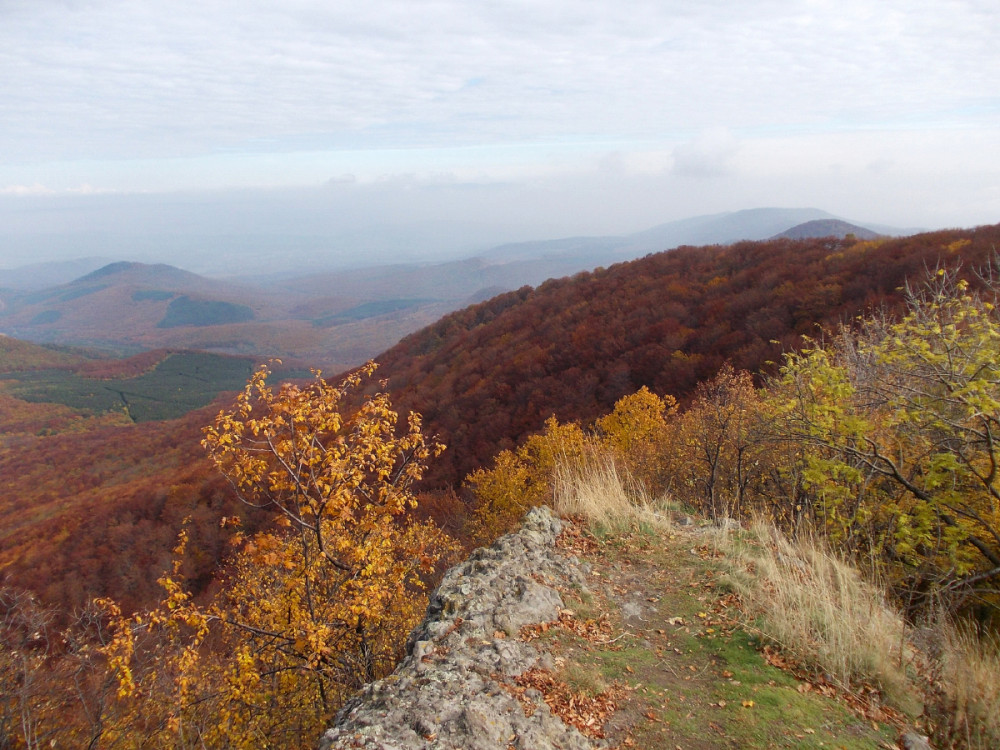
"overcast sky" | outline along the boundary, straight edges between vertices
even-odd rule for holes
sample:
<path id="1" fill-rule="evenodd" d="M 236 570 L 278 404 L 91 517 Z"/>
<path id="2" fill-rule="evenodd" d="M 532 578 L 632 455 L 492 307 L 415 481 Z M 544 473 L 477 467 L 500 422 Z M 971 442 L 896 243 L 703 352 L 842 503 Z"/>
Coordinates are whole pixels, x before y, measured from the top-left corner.
<path id="1" fill-rule="evenodd" d="M 332 243 L 340 253 L 454 254 L 504 240 L 633 231 L 687 216 L 765 206 L 818 207 L 849 219 L 908 227 L 968 226 L 1000 221 L 1000 8 L 996 0 L 536 0 L 512 3 L 501 0 L 0 0 L 0 267 L 106 249 L 113 254 L 213 253 L 211 237 L 256 237 L 262 252 L 288 243 Z"/>

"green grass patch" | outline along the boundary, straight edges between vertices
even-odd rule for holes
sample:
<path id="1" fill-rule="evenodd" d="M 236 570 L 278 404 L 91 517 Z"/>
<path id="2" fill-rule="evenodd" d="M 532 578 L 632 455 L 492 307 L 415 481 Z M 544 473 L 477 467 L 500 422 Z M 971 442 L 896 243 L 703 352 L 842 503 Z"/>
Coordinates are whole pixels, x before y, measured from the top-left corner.
<path id="1" fill-rule="evenodd" d="M 182 295 L 171 302 L 164 317 L 156 326 L 160 328 L 191 326 L 201 327 L 252 321 L 255 315 L 249 306 L 216 300 L 198 300 Z"/>
<path id="2" fill-rule="evenodd" d="M 150 372 L 134 378 L 107 380 L 86 378 L 64 370 L 40 370 L 4 376 L 12 381 L 8 390 L 11 395 L 26 401 L 38 403 L 57 403 L 94 414 L 112 411 L 124 411 L 136 422 L 171 419 L 210 403 L 221 392 L 238 390 L 244 386 L 254 367 L 252 360 L 200 352 L 182 352 L 169 355 Z M 276 371 L 275 376 L 283 379 L 309 377 L 309 372 L 288 369 Z"/>
<path id="3" fill-rule="evenodd" d="M 582 688 L 622 682 L 633 687 L 627 702 L 619 708 L 618 721 L 637 748 L 681 748 L 696 750 L 734 747 L 749 748 L 837 748 L 845 750 L 876 750 L 895 740 L 896 728 L 884 724 L 877 726 L 852 712 L 846 704 L 768 663 L 760 651 L 761 641 L 757 635 L 733 621 L 718 604 L 732 588 L 724 555 L 709 532 L 633 529 L 619 534 L 590 526 L 601 550 L 587 559 L 601 574 L 594 577 L 596 605 L 617 623 L 625 605 L 643 605 L 642 614 L 627 616 L 608 643 L 574 641 L 575 648 L 563 652 L 567 659 L 563 669 Z M 577 610 L 576 601 L 567 605 Z"/>

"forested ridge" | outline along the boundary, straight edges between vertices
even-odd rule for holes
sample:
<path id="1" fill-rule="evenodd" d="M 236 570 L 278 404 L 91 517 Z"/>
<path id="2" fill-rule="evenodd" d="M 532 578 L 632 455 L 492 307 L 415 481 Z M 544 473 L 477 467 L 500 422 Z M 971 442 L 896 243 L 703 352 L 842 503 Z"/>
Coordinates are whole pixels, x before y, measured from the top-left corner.
<path id="1" fill-rule="evenodd" d="M 725 360 L 752 373 L 769 368 L 806 336 L 882 305 L 898 309 L 904 280 L 921 278 L 938 263 L 962 264 L 967 272 L 986 262 L 1000 241 L 1000 228 L 993 226 L 872 242 L 831 239 L 742 243 L 723 247 L 686 247 L 499 296 L 446 317 L 380 355 L 377 377 L 388 379 L 388 390 L 401 412 L 412 410 L 423 414 L 426 433 L 438 436 L 449 448 L 429 464 L 425 488 L 459 487 L 467 475 L 541 428 L 548 416 L 587 424 L 609 411 L 617 400 L 643 386 L 685 402 L 698 382 L 714 375 Z M 205 540 L 191 572 L 193 579 L 207 584 L 224 552 L 228 533 L 206 519 L 234 512 L 234 502 L 222 480 L 211 469 L 198 443 L 201 429 L 226 400 L 177 420 L 141 425 L 122 425 L 121 414 L 89 419 L 55 404 L 31 404 L 3 395 L 0 407 L 5 432 L 0 459 L 7 536 L 0 546 L 3 581 L 33 589 L 49 603 L 72 608 L 92 596 L 114 594 L 128 607 L 143 605 L 157 594 L 156 577 L 169 558 L 169 549 L 185 514 L 207 520 L 196 527 Z M 124 360 L 91 361 L 2 338 L 6 359 L 24 361 L 24 367 L 64 367 L 98 378 L 135 375 L 170 353 L 160 350 Z M 441 521 L 459 505 L 423 505 Z"/>
<path id="2" fill-rule="evenodd" d="M 458 485 L 468 473 L 538 429 L 549 416 L 586 423 L 609 411 L 618 399 L 644 386 L 684 401 L 698 383 L 714 375 L 724 362 L 753 373 L 773 369 L 783 352 L 799 346 L 804 335 L 814 335 L 877 308 L 899 311 L 905 280 L 922 278 L 937 265 L 961 265 L 967 273 L 986 263 L 1000 244 L 1000 225 L 966 230 L 939 231 L 904 238 L 869 241 L 822 239 L 743 242 L 730 246 L 684 247 L 505 294 L 450 315 L 407 338 L 377 358 L 397 404 L 424 414 L 428 431 L 438 435 L 450 448 L 429 470 L 430 486 Z"/>
<path id="3" fill-rule="evenodd" d="M 486 544 L 517 523 L 527 506 L 554 503 L 574 471 L 619 470 L 637 483 L 622 500 L 635 524 L 681 506 L 721 520 L 761 515 L 789 534 L 810 528 L 837 552 L 867 563 L 916 617 L 944 608 L 988 624 L 1000 589 L 996 366 L 998 274 L 994 260 L 1000 226 L 890 240 L 785 240 L 677 250 L 507 294 L 458 313 L 400 343 L 373 364 L 338 379 L 291 382 L 261 366 L 237 395 L 172 421 L 126 425 L 121 414 L 92 414 L 52 404 L 33 406 L 0 392 L 0 412 L 10 419 L 0 450 L 7 527 L 0 552 L 5 580 L 0 590 L 0 673 L 14 689 L 0 697 L 0 731 L 27 746 L 42 738 L 96 747 L 176 746 L 253 747 L 262 736 L 282 747 L 309 745 L 352 691 L 391 670 L 441 568 L 460 555 L 460 540 Z M 933 658 L 923 704 L 941 713 L 926 726 L 952 728 L 955 692 L 936 693 Z M 464 481 L 462 495 L 437 491 Z M 121 372 L 154 364 L 139 358 Z"/>

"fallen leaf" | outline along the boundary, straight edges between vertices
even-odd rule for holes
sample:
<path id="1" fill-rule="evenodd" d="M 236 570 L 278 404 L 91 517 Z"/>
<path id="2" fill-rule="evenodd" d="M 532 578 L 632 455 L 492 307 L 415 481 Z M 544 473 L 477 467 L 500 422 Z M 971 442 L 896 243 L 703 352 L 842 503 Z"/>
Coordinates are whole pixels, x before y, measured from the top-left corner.
<path id="1" fill-rule="evenodd" d="M 743 700 L 742 702 L 742 706 L 746 708 L 752 708 L 755 704 L 753 700 Z"/>

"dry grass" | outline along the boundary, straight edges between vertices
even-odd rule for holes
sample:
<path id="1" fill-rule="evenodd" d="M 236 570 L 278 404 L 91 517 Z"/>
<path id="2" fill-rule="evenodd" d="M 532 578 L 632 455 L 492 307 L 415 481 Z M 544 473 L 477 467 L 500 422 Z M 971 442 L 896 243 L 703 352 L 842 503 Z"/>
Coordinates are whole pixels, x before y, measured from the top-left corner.
<path id="1" fill-rule="evenodd" d="M 940 750 L 947 748 L 969 748 L 975 750 L 994 750 L 1000 746 L 1000 642 L 995 635 L 979 635 L 945 621 L 933 625 L 930 636 L 931 665 L 927 683 L 924 714 L 931 723 L 933 745 Z"/>
<path id="2" fill-rule="evenodd" d="M 878 686 L 885 703 L 917 720 L 921 715 L 937 749 L 958 748 L 981 750 L 1000 748 L 1000 642 L 994 637 L 983 638 L 945 623 L 924 630 L 917 650 L 912 632 L 886 598 L 882 588 L 866 581 L 857 569 L 814 539 L 789 540 L 770 524 L 756 523 L 747 535 L 720 529 L 714 539 L 730 560 L 734 584 L 744 597 L 753 628 L 802 663 L 849 690 L 863 684 Z M 584 516 L 592 527 L 612 532 L 646 526 L 669 527 L 669 517 L 663 504 L 651 501 L 647 493 L 605 452 L 591 449 L 582 460 L 558 461 L 554 475 L 554 508 L 561 515 Z"/>
<path id="3" fill-rule="evenodd" d="M 583 459 L 559 461 L 554 472 L 554 510 L 562 516 L 584 516 L 591 524 L 611 530 L 627 529 L 637 525 L 648 525 L 660 529 L 669 527 L 669 516 L 650 500 L 644 488 L 618 467 L 611 456 L 600 450 L 587 451 Z"/>
<path id="4" fill-rule="evenodd" d="M 749 603 L 749 610 L 761 631 L 786 651 L 846 688 L 873 682 L 891 704 L 912 715 L 919 712 L 919 696 L 906 673 L 913 656 L 905 637 L 904 624 L 899 614 L 888 605 L 880 588 L 864 581 L 856 569 L 812 540 L 790 541 L 769 524 L 754 524 L 748 545 L 737 551 L 734 544 L 731 556 L 741 574 L 736 575 L 736 582 Z"/>
<path id="5" fill-rule="evenodd" d="M 865 581 L 857 569 L 812 539 L 789 540 L 768 523 L 756 523 L 747 538 L 723 537 L 732 566 L 734 583 L 745 598 L 753 627 L 794 657 L 848 689 L 863 683 L 878 685 L 885 702 L 924 724 L 936 749 L 994 750 L 1000 747 L 1000 640 L 994 635 L 979 635 L 943 619 L 915 633 L 904 623 L 899 613 L 888 604 L 881 588 Z"/>

